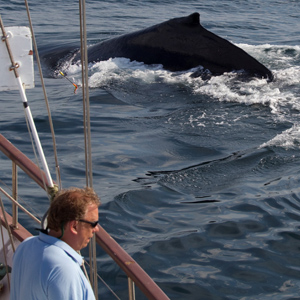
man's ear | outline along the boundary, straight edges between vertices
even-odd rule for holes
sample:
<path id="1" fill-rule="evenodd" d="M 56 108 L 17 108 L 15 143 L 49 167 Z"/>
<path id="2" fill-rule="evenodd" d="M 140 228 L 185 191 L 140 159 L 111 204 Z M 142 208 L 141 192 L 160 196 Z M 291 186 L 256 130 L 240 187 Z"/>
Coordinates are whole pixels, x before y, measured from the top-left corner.
<path id="1" fill-rule="evenodd" d="M 70 229 L 70 232 L 74 234 L 78 234 L 78 221 L 75 220 L 73 221 L 68 222 L 68 226 L 67 224 L 69 231 Z"/>

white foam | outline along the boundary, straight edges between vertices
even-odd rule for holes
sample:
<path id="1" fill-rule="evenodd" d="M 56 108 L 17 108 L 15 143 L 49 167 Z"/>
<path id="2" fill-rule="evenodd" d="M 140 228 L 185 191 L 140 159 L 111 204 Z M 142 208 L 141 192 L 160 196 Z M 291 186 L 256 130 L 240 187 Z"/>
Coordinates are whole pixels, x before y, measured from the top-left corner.
<path id="1" fill-rule="evenodd" d="M 163 69 L 161 65 L 153 65 L 151 66 L 124 58 L 116 58 L 96 63 L 90 65 L 90 72 L 89 85 L 93 88 L 108 88 L 112 90 L 116 89 L 120 92 L 130 94 L 135 93 L 140 95 L 147 93 L 151 90 L 151 84 L 164 83 L 170 85 L 180 85 L 192 91 L 193 95 L 205 95 L 222 102 L 234 102 L 248 105 L 259 104 L 270 108 L 270 112 L 276 121 L 284 122 L 287 121 L 295 124 L 291 131 L 284 132 L 283 135 L 287 140 L 282 139 L 280 135 L 270 142 L 285 147 L 295 145 L 295 140 L 300 140 L 300 135 L 298 135 L 298 121 L 300 125 L 300 119 L 298 115 L 300 111 L 300 46 L 269 45 L 269 44 L 255 46 L 244 44 L 237 45 L 271 69 L 275 78 L 274 82 L 269 82 L 265 79 L 251 78 L 246 79 L 242 74 L 226 73 L 220 76 L 214 76 L 207 80 L 202 79 L 201 77 L 193 78 L 190 75 L 196 70 L 190 70 L 183 72 L 170 72 Z M 74 65 L 69 67 L 68 74 L 73 74 L 76 83 L 80 82 L 79 76 L 80 72 L 80 65 Z M 162 85 L 162 95 L 165 86 Z M 156 89 L 158 85 L 153 85 Z M 201 121 L 198 126 L 202 126 Z"/>
<path id="2" fill-rule="evenodd" d="M 156 77 L 163 73 L 162 65 L 156 65 L 148 66 L 141 62 L 131 61 L 126 58 L 111 58 L 110 60 L 98 62 L 93 65 L 91 69 L 92 74 L 90 78 L 90 86 L 94 88 L 103 86 L 107 83 L 112 79 L 123 81 L 134 79 L 138 79 L 142 80 L 146 83 L 150 83 L 154 81 Z"/>
<path id="3" fill-rule="evenodd" d="M 263 148 L 268 146 L 272 146 L 281 147 L 287 149 L 299 149 L 300 147 L 300 124 L 294 124 L 292 127 L 286 130 L 279 134 L 269 141 L 261 145 L 260 148 Z"/>

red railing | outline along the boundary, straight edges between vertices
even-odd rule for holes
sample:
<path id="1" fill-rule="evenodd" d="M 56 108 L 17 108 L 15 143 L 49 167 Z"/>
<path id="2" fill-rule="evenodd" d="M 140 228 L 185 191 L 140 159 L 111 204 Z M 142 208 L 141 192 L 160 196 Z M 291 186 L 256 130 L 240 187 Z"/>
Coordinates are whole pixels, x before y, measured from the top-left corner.
<path id="1" fill-rule="evenodd" d="M 138 264 L 99 224 L 99 230 L 96 234 L 96 241 L 101 247 L 118 265 L 134 283 L 135 283 L 148 299 L 155 300 L 170 300 L 167 296 L 152 279 Z M 12 144 L 2 135 L 0 133 L 0 150 L 14 163 L 19 167 L 32 179 L 41 187 L 45 188 L 44 184 L 47 180 L 45 174 L 25 155 Z M 12 232 L 17 238 L 22 238 L 18 232 L 19 229 L 13 229 Z M 12 222 L 10 216 L 8 222 Z M 3 217 L 1 213 L 0 217 Z M 25 236 L 29 234 L 26 233 Z"/>

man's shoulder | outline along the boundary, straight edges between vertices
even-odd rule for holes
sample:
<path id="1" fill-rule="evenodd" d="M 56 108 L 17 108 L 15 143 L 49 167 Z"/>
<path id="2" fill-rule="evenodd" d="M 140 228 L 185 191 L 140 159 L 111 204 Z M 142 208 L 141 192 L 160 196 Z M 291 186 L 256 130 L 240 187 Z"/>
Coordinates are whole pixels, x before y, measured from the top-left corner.
<path id="1" fill-rule="evenodd" d="M 59 247 L 58 247 L 53 243 L 49 243 L 45 240 L 41 239 L 41 237 L 39 236 L 32 236 L 23 241 L 18 247 L 15 254 L 20 253 L 20 255 L 29 254 L 27 255 L 33 256 L 37 255 L 38 257 L 42 252 L 44 256 L 48 256 L 52 259 L 56 260 L 60 258 L 65 254 L 64 250 Z"/>
<path id="2" fill-rule="evenodd" d="M 73 264 L 81 266 L 82 261 L 82 257 L 77 252 L 64 242 L 56 238 L 40 233 L 40 235 L 31 237 L 22 242 L 18 247 L 15 256 L 20 258 L 25 257 L 33 259 L 35 257 L 36 259 L 53 266 L 61 264 L 64 265 L 68 265 L 72 268 L 78 268 Z"/>
<path id="3" fill-rule="evenodd" d="M 29 252 L 35 249 L 36 249 L 36 245 L 38 241 L 38 237 L 37 236 L 33 236 L 26 239 L 17 247 L 16 252 L 15 254 L 19 252 L 26 251 L 28 250 Z"/>

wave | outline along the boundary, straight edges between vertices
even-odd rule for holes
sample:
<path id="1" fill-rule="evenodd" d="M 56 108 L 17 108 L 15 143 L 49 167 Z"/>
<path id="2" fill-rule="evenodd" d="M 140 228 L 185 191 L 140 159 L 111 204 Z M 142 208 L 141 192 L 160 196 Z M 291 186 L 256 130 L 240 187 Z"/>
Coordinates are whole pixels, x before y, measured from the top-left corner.
<path id="1" fill-rule="evenodd" d="M 270 147 L 281 147 L 285 149 L 299 149 L 300 147 L 300 123 L 296 123 L 298 124 L 295 124 L 290 128 L 278 134 L 272 139 L 267 142 L 262 144 L 259 148 Z"/>

